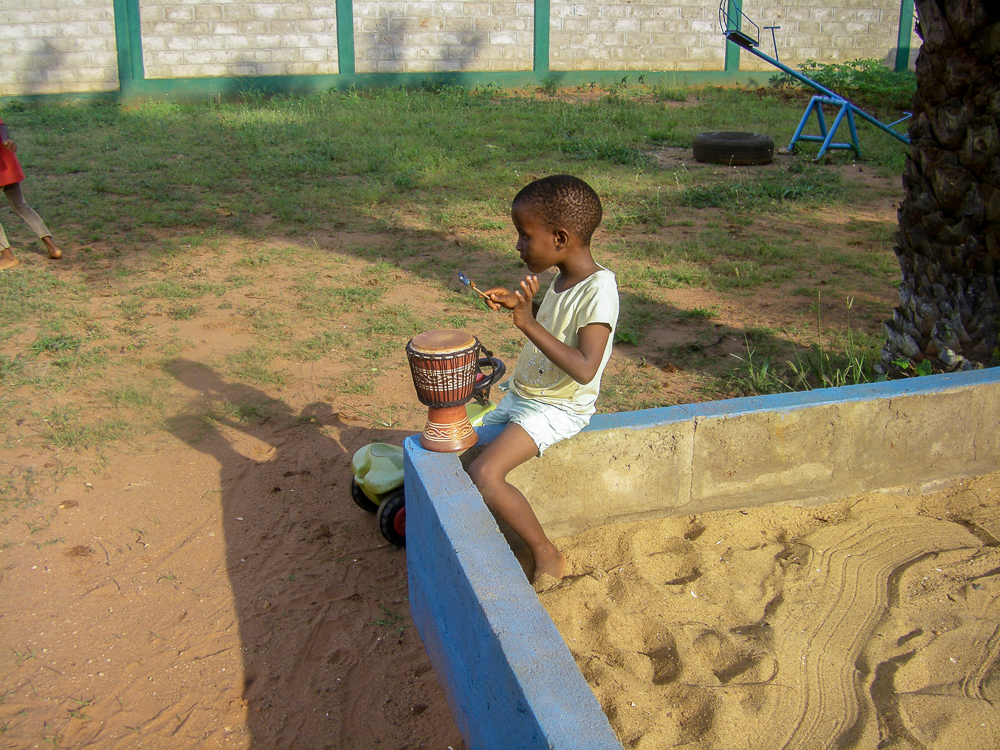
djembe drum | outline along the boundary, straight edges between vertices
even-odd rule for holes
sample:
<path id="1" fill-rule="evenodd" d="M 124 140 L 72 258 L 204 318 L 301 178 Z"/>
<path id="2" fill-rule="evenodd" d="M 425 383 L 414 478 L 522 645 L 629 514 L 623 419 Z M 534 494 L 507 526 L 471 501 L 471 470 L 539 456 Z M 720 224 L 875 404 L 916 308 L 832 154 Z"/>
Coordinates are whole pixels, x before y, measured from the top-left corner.
<path id="1" fill-rule="evenodd" d="M 506 373 L 504 364 L 483 347 L 477 338 L 463 330 L 437 329 L 418 334 L 407 343 L 406 350 L 414 384 L 419 401 L 428 407 L 427 421 L 420 437 L 421 446 L 431 451 L 448 452 L 463 450 L 475 444 L 478 438 L 469 421 L 465 406 L 473 397 L 480 398 Z M 486 377 L 481 371 L 482 366 L 492 367 L 492 373 Z M 480 359 L 480 349 L 488 356 Z"/>

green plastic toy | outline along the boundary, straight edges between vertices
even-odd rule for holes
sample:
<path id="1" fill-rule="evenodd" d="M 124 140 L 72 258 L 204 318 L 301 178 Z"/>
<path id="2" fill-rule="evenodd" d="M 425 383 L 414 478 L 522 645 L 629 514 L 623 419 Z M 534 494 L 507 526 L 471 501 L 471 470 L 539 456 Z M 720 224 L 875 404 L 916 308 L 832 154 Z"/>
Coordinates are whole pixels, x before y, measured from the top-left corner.
<path id="1" fill-rule="evenodd" d="M 375 514 L 380 531 L 386 540 L 397 546 L 405 546 L 405 504 L 403 458 L 403 448 L 385 443 L 371 443 L 356 451 L 352 459 L 352 498 L 357 505 L 364 510 Z M 470 422 L 475 426 L 481 426 L 483 416 L 497 406 L 487 399 L 485 404 L 474 401 L 467 405 Z"/>
<path id="2" fill-rule="evenodd" d="M 353 479 L 352 484 L 352 498 L 357 505 L 366 511 L 376 513 L 380 531 L 389 542 L 398 546 L 405 546 L 405 496 L 403 486 L 403 450 L 399 447 L 382 443 L 374 443 L 365 446 L 357 451 L 352 458 Z"/>

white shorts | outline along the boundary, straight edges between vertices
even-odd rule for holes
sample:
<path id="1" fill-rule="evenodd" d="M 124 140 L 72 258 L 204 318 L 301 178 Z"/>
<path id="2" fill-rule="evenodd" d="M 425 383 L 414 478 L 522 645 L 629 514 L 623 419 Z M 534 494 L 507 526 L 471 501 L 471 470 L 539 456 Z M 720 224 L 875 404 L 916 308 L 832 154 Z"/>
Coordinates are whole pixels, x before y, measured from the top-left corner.
<path id="1" fill-rule="evenodd" d="M 550 446 L 575 435 L 589 424 L 590 418 L 550 404 L 524 398 L 508 392 L 495 409 L 485 415 L 482 421 L 482 425 L 515 423 L 522 427 L 532 439 L 538 449 L 539 456 Z"/>

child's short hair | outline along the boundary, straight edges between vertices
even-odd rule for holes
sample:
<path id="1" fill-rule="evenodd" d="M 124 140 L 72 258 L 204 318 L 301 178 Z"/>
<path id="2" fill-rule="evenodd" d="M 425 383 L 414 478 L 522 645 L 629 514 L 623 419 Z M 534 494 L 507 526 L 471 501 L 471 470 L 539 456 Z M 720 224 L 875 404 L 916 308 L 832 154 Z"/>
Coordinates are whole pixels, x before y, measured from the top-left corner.
<path id="1" fill-rule="evenodd" d="M 539 219 L 553 229 L 561 225 L 575 234 L 588 245 L 602 218 L 602 207 L 598 195 L 588 184 L 579 178 L 569 175 L 552 175 L 534 181 L 526 186 L 515 196 L 513 204 L 522 204 L 535 213 Z"/>

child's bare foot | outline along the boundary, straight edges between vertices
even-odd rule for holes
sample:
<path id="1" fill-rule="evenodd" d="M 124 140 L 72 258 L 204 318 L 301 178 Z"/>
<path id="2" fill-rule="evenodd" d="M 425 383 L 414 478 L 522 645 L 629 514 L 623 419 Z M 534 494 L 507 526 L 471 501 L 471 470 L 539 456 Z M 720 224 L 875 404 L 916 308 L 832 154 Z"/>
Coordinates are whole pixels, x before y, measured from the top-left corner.
<path id="1" fill-rule="evenodd" d="M 4 248 L 0 253 L 0 270 L 5 270 L 12 268 L 18 264 L 18 262 L 9 248 Z"/>
<path id="2" fill-rule="evenodd" d="M 557 579 L 547 574 L 542 574 L 531 583 L 532 587 L 537 594 L 541 594 L 558 588 L 562 582 L 562 579 Z"/>
<path id="3" fill-rule="evenodd" d="M 535 562 L 535 567 L 532 579 L 532 583 L 536 581 L 543 575 L 549 575 L 556 579 L 561 579 L 565 574 L 567 566 L 567 561 L 564 555 L 551 545 L 537 551 L 533 551 Z"/>
<path id="4" fill-rule="evenodd" d="M 63 252 L 58 246 L 56 246 L 50 235 L 48 236 L 41 238 L 43 242 L 47 247 L 50 259 L 58 259 L 62 258 Z"/>

